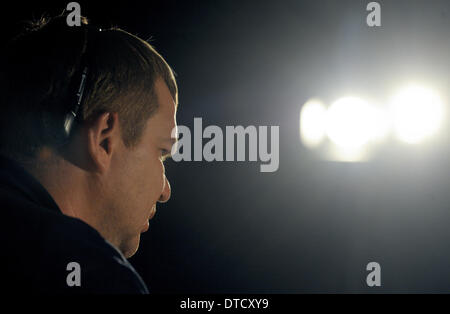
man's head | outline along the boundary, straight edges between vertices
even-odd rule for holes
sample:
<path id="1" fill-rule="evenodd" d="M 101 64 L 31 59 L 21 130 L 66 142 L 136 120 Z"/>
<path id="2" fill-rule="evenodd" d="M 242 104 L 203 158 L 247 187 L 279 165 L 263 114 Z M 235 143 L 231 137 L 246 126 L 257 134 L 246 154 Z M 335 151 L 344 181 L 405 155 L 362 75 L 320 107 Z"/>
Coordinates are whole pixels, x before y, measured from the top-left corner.
<path id="1" fill-rule="evenodd" d="M 167 201 L 170 196 L 170 186 L 165 176 L 162 157 L 170 152 L 173 142 L 171 132 L 176 126 L 177 87 L 172 70 L 164 60 L 148 43 L 120 29 L 99 30 L 88 27 L 86 20 L 81 27 L 68 27 L 63 16 L 46 23 L 40 23 L 8 45 L 2 58 L 1 92 L 0 152 L 21 162 L 48 190 L 64 213 L 81 219 L 99 231 L 104 238 L 116 246 L 129 258 L 138 248 L 140 233 L 146 229 L 149 218 L 154 215 L 156 203 Z M 88 71 L 83 99 L 71 137 L 67 140 L 64 135 L 64 118 L 73 108 L 81 78 L 82 69 L 86 66 Z"/>
<path id="2" fill-rule="evenodd" d="M 81 167 L 87 169 L 88 176 L 85 184 L 92 184 L 91 194 L 99 196 L 95 213 L 78 210 L 78 216 L 96 228 L 108 240 L 114 244 L 128 257 L 134 254 L 139 244 L 140 234 L 148 228 L 148 220 L 155 214 L 157 202 L 166 202 L 170 197 L 171 189 L 165 174 L 163 160 L 170 152 L 174 140 L 171 136 L 171 131 L 176 127 L 175 112 L 175 103 L 169 90 L 162 79 L 157 79 L 154 86 L 158 108 L 146 122 L 139 140 L 132 148 L 128 147 L 123 140 L 120 119 L 117 113 L 106 113 L 102 114 L 92 121 L 77 134 L 69 152 L 73 156 L 80 147 L 85 147 L 81 150 L 85 155 L 74 159 L 81 163 Z"/>

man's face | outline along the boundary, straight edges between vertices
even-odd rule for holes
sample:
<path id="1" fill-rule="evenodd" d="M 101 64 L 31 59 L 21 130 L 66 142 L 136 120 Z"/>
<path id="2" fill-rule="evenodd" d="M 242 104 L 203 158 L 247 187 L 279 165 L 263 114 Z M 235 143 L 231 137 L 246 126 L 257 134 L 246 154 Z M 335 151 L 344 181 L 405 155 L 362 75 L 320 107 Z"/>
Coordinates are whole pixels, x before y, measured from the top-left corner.
<path id="1" fill-rule="evenodd" d="M 109 195 L 108 202 L 103 216 L 107 217 L 102 227 L 106 239 L 118 247 L 125 257 L 130 257 L 137 251 L 140 239 L 140 234 L 148 229 L 148 222 L 155 214 L 157 202 L 166 202 L 170 197 L 171 189 L 165 174 L 163 157 L 169 154 L 174 141 L 171 137 L 171 132 L 176 126 L 176 110 L 174 101 L 166 85 L 162 79 L 158 79 L 155 84 L 155 90 L 159 107 L 147 122 L 141 138 L 136 146 L 128 148 L 121 144 L 112 158 L 107 190 Z"/>

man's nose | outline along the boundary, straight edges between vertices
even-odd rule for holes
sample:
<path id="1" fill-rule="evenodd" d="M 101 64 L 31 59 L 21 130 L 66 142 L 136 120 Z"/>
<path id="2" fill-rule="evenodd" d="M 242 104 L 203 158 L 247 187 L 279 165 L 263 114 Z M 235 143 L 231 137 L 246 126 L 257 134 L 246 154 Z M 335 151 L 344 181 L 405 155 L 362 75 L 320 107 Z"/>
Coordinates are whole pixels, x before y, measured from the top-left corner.
<path id="1" fill-rule="evenodd" d="M 164 174 L 164 187 L 161 195 L 159 199 L 160 204 L 161 203 L 164 203 L 168 201 L 170 199 L 171 193 L 171 189 L 170 184 L 166 176 Z"/>

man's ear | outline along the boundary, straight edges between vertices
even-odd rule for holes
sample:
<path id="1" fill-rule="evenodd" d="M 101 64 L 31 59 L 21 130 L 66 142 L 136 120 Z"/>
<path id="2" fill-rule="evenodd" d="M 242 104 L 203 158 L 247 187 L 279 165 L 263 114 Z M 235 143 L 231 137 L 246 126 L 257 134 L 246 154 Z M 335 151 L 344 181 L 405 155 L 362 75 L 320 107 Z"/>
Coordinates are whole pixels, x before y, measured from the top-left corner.
<path id="1" fill-rule="evenodd" d="M 87 132 L 87 147 L 89 156 L 93 162 L 95 167 L 98 172 L 104 172 L 109 168 L 114 150 L 121 139 L 121 135 L 118 117 L 117 113 L 106 112 L 101 114 L 95 119 L 90 122 Z"/>

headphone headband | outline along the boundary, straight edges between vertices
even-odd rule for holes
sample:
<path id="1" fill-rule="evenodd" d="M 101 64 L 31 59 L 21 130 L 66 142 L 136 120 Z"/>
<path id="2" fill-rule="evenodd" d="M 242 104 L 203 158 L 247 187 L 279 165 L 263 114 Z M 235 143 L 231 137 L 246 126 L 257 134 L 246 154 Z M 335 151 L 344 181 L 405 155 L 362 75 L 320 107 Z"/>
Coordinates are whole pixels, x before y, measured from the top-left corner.
<path id="1" fill-rule="evenodd" d="M 91 36 L 93 31 L 101 31 L 101 29 L 91 27 L 90 25 L 85 25 L 85 39 L 81 57 L 80 58 L 80 63 L 79 68 L 82 69 L 80 83 L 76 91 L 75 100 L 71 110 L 66 115 L 64 121 L 64 134 L 66 139 L 68 139 L 72 133 L 73 127 L 74 122 L 77 117 L 82 104 L 88 74 L 89 70 L 87 64 L 88 35 L 88 30 L 91 29 Z"/>

